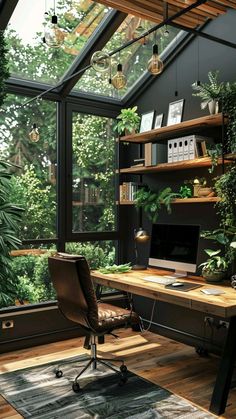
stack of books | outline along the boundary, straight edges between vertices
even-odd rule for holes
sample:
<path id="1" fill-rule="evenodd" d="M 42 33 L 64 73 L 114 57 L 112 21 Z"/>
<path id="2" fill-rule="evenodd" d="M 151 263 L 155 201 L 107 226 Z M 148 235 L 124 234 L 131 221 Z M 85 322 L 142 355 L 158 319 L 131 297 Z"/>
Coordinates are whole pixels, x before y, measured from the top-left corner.
<path id="1" fill-rule="evenodd" d="M 190 135 L 184 137 L 168 140 L 168 163 L 176 162 L 180 161 L 196 159 L 196 158 L 203 157 L 207 155 L 207 143 L 213 143 L 213 139 L 196 135 Z"/>
<path id="2" fill-rule="evenodd" d="M 137 192 L 139 185 L 138 183 L 132 182 L 123 182 L 120 186 L 119 192 L 120 194 L 120 201 L 134 201 L 135 197 L 135 193 Z"/>

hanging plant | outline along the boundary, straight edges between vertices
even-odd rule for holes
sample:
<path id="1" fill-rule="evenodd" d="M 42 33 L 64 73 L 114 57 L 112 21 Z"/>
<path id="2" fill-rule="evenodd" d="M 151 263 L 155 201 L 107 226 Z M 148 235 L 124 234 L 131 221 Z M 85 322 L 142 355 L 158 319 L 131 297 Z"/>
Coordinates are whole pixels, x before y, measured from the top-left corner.
<path id="1" fill-rule="evenodd" d="M 220 201 L 216 203 L 216 207 L 220 216 L 221 220 L 221 226 L 225 229 L 231 227 L 236 226 L 236 166 L 232 166 L 228 171 L 219 177 L 217 179 L 215 183 L 214 187 L 216 194 L 220 199 Z"/>
<path id="2" fill-rule="evenodd" d="M 9 77 L 10 76 L 8 68 L 8 61 L 6 57 L 6 52 L 7 52 L 5 40 L 3 31 L 0 31 L 0 106 L 2 106 L 6 94 L 5 87 L 5 82 Z"/>

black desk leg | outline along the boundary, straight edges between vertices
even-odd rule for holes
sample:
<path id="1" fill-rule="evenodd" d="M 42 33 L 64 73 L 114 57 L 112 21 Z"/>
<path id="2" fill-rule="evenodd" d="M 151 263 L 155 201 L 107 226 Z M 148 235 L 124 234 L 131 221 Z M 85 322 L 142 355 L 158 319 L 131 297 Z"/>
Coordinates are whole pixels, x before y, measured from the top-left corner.
<path id="1" fill-rule="evenodd" d="M 231 384 L 232 377 L 233 373 L 236 350 L 236 317 L 233 317 L 230 319 L 228 331 L 226 338 L 222 355 L 219 367 L 213 392 L 209 410 L 213 413 L 219 415 L 224 413 Z"/>

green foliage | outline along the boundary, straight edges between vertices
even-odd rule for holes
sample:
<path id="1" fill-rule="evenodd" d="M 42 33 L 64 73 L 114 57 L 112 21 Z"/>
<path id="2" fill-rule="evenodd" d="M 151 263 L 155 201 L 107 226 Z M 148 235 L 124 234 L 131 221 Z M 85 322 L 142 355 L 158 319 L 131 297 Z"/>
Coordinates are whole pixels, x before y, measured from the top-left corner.
<path id="1" fill-rule="evenodd" d="M 6 57 L 6 52 L 7 52 L 5 39 L 4 37 L 4 33 L 1 29 L 0 32 L 0 107 L 1 107 L 4 101 L 5 95 L 6 94 L 5 87 L 5 81 L 9 78 L 10 74 L 8 68 L 8 60 Z"/>
<path id="2" fill-rule="evenodd" d="M 190 198 L 192 197 L 192 193 L 191 188 L 185 185 L 183 186 L 181 186 L 180 189 L 179 193 L 181 198 L 186 199 L 186 198 Z"/>
<path id="3" fill-rule="evenodd" d="M 11 165 L 3 161 L 0 161 L 0 307 L 13 303 L 15 291 L 13 281 L 13 274 L 11 264 L 11 258 L 9 252 L 13 249 L 17 249 L 22 242 L 17 238 L 19 225 L 21 221 L 22 213 L 23 209 L 10 202 L 9 193 L 11 189 L 11 175 L 9 172 L 9 168 Z"/>
<path id="4" fill-rule="evenodd" d="M 224 85 L 223 84 L 223 83 L 218 81 L 219 74 L 218 70 L 214 71 L 209 71 L 208 75 L 209 83 L 201 83 L 200 85 L 192 84 L 192 87 L 194 91 L 193 96 L 196 96 L 201 98 L 202 100 L 201 105 L 201 109 L 205 109 L 208 103 L 213 100 L 220 100 Z"/>
<path id="5" fill-rule="evenodd" d="M 199 265 L 199 267 L 202 267 L 204 271 L 209 272 L 207 273 L 212 273 L 220 271 L 226 271 L 228 266 L 228 262 L 224 256 L 218 256 L 221 252 L 221 250 L 217 250 L 205 249 L 205 252 L 209 257 L 206 261 Z"/>
<path id="6" fill-rule="evenodd" d="M 216 144 L 212 144 L 207 147 L 207 153 L 208 155 L 211 159 L 212 164 L 211 168 L 208 169 L 209 173 L 213 173 L 213 172 L 215 168 L 218 164 L 218 160 L 222 155 L 222 143 L 218 143 Z"/>
<path id="7" fill-rule="evenodd" d="M 117 117 L 118 122 L 114 128 L 118 133 L 120 135 L 125 132 L 126 129 L 131 135 L 132 132 L 137 130 L 139 126 L 140 120 L 141 119 L 137 112 L 137 106 L 132 107 L 134 108 L 127 108 L 121 109 L 120 113 Z"/>
<path id="8" fill-rule="evenodd" d="M 95 242 L 93 243 L 67 243 L 66 250 L 69 253 L 76 254 L 84 256 L 88 262 L 91 269 L 97 269 L 100 267 L 105 267 L 106 265 L 110 265 L 114 264 L 115 256 L 115 249 L 111 242 Z"/>
<path id="9" fill-rule="evenodd" d="M 168 187 L 158 192 L 153 192 L 144 188 L 138 190 L 135 195 L 135 206 L 139 208 L 143 208 L 152 222 L 156 222 L 158 218 L 160 210 L 164 205 L 166 208 L 169 215 L 171 212 L 171 203 L 176 197 L 180 197 L 180 194 L 174 193 L 170 187 Z"/>
<path id="10" fill-rule="evenodd" d="M 226 230 L 231 227 L 236 226 L 236 166 L 233 166 L 227 170 L 227 172 L 217 178 L 214 187 L 216 194 L 220 199 L 220 201 L 216 203 L 216 207 L 221 218 L 221 226 Z"/>
<path id="11" fill-rule="evenodd" d="M 222 96 L 222 110 L 227 117 L 228 118 L 228 122 L 226 126 L 226 146 L 229 152 L 235 153 L 236 151 L 236 82 L 227 82 L 226 84 L 225 82 L 224 90 Z"/>
<path id="12" fill-rule="evenodd" d="M 110 265 L 107 265 L 103 268 L 99 268 L 99 271 L 104 274 L 115 273 L 126 273 L 131 271 L 131 268 L 130 263 L 126 263 L 126 264 L 117 265 L 115 264 L 108 266 Z"/>
<path id="13" fill-rule="evenodd" d="M 45 238 L 55 237 L 56 227 L 56 201 L 55 190 L 51 184 L 46 185 L 43 181 L 38 178 L 33 166 L 25 166 L 25 172 L 20 176 L 15 176 L 12 180 L 13 185 L 12 190 L 12 197 L 24 207 L 25 211 L 22 220 L 21 236 L 25 239 L 40 238 Z"/>

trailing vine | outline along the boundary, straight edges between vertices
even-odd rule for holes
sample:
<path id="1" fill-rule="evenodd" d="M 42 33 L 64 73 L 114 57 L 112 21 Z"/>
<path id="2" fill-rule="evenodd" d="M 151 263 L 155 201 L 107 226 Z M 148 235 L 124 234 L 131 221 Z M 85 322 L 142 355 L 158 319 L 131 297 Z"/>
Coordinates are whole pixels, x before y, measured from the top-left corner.
<path id="1" fill-rule="evenodd" d="M 226 128 L 226 150 L 223 151 L 228 151 L 234 153 L 236 152 L 236 84 L 235 82 L 231 83 L 227 82 L 226 84 L 225 82 L 224 88 L 222 94 L 222 110 L 224 114 L 228 117 L 228 122 Z"/>
<path id="2" fill-rule="evenodd" d="M 3 31 L 0 31 L 0 106 L 2 105 L 6 94 L 5 87 L 5 81 L 8 79 L 10 74 L 8 68 L 8 61 L 6 57 L 6 52 L 7 52 L 5 40 Z"/>
<path id="3" fill-rule="evenodd" d="M 226 173 L 217 178 L 214 187 L 216 194 L 220 199 L 220 201 L 216 203 L 216 207 L 221 218 L 221 228 L 227 229 L 230 227 L 236 226 L 236 166 L 232 166 Z"/>

